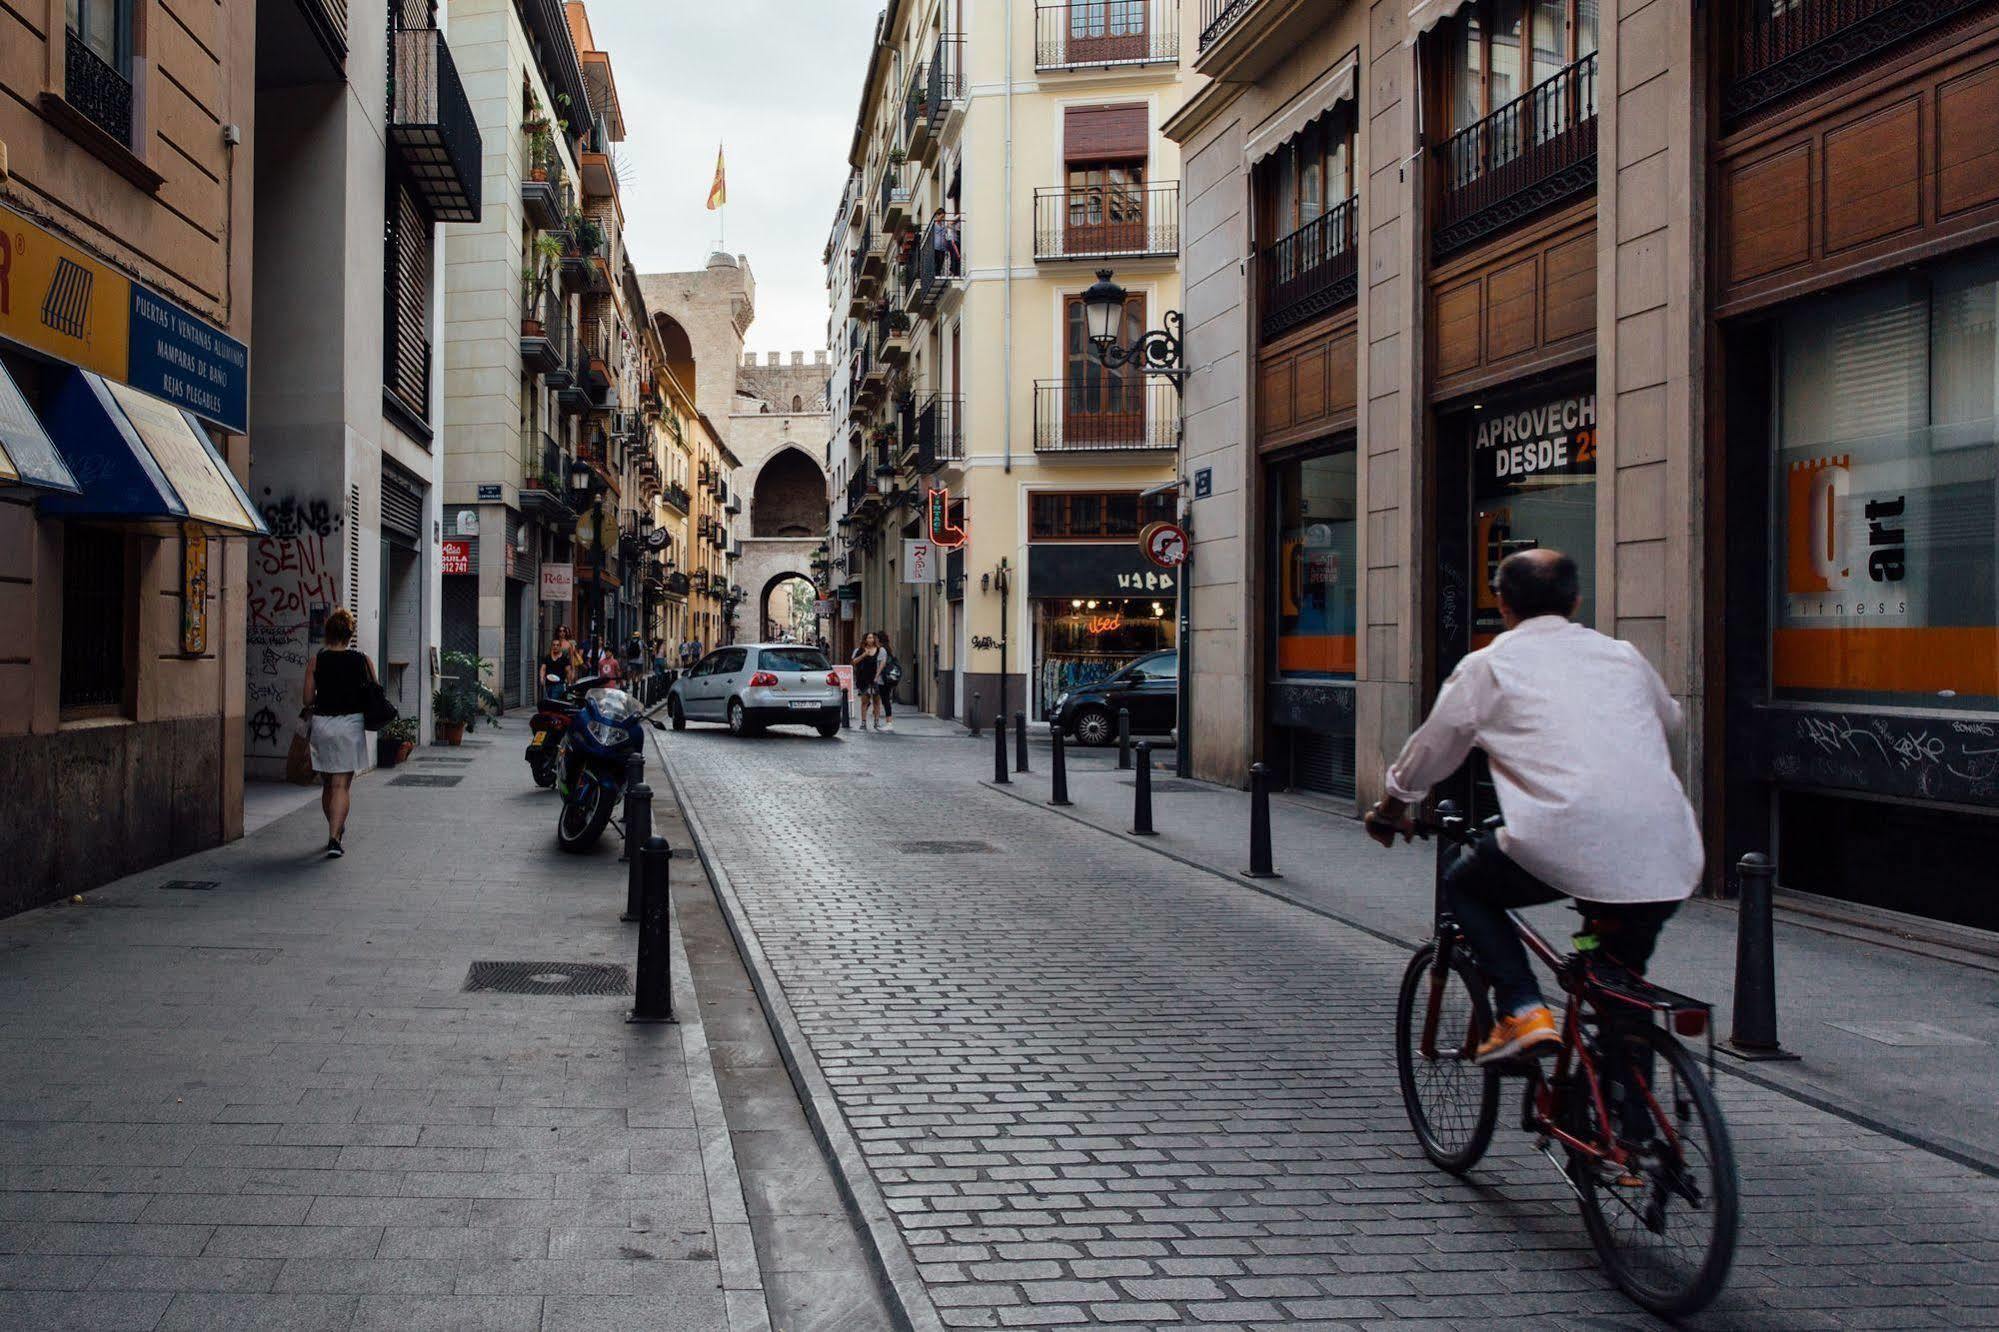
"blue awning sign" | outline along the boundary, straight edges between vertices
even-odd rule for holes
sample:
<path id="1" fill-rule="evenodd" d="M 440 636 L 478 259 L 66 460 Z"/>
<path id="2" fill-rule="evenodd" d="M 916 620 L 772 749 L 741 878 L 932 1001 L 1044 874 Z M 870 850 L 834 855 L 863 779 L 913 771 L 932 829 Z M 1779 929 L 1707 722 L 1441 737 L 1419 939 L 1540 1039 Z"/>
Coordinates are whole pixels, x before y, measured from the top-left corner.
<path id="1" fill-rule="evenodd" d="M 49 516 L 107 518 L 145 522 L 192 523 L 213 534 L 268 534 L 247 495 L 192 415 L 175 405 L 86 371 L 72 370 L 46 401 L 43 421 L 81 486 L 80 495 L 44 497 L 38 507 Z"/>
<path id="2" fill-rule="evenodd" d="M 74 493 L 80 490 L 75 478 L 5 367 L 0 365 L 0 489 L 19 486 Z"/>

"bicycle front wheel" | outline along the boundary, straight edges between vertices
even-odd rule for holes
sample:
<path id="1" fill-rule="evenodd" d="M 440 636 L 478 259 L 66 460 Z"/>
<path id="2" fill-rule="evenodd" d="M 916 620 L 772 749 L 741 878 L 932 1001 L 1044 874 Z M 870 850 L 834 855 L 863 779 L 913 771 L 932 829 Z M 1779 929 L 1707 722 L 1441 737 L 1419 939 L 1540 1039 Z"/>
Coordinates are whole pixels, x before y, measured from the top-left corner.
<path id="1" fill-rule="evenodd" d="M 1633 1154 L 1627 1170 L 1572 1155 L 1572 1170 L 1586 1227 L 1601 1263 L 1617 1285 L 1640 1306 L 1667 1319 L 1690 1314 L 1708 1305 L 1724 1286 L 1734 1255 L 1738 1223 L 1738 1181 L 1727 1129 L 1711 1087 L 1692 1055 L 1677 1040 L 1655 1026 L 1627 1034 L 1625 1076 L 1643 1084 L 1644 1091 L 1626 1112 L 1613 1101 L 1611 1113 L 1625 1119 L 1619 1141 Z"/>
<path id="2" fill-rule="evenodd" d="M 1491 1028 L 1491 1015 L 1482 984 L 1460 952 L 1438 972 L 1435 940 L 1422 946 L 1408 964 L 1401 984 L 1396 1015 L 1396 1063 L 1405 1109 L 1426 1157 L 1439 1167 L 1460 1175 L 1478 1162 L 1490 1143 L 1498 1111 L 1499 1073 L 1472 1063 L 1473 1050 Z"/>

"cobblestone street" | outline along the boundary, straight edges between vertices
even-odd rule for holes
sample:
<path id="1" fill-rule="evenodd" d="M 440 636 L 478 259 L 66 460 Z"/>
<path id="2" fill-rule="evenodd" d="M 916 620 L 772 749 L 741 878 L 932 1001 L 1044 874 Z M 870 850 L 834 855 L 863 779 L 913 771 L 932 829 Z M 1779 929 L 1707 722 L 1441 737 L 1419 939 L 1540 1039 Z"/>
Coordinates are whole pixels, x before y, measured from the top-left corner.
<path id="1" fill-rule="evenodd" d="M 911 719 L 895 737 L 853 733 L 834 743 L 799 734 L 742 741 L 705 728 L 663 738 L 672 774 L 818 1117 L 915 1327 L 993 1327 L 1089 1324 L 1363 1327 L 1416 1318 L 1463 1325 L 1639 1326 L 1644 1320 L 1601 1276 L 1565 1183 L 1505 1118 L 1488 1159 L 1461 1183 L 1423 1161 L 1403 1116 L 1391 1059 L 1392 993 L 1407 954 L 1385 941 L 982 787 L 990 749 Z M 1694 1325 L 1739 1328 L 1989 1326 L 1999 1319 L 1999 1181 L 1723 1072 L 1719 1087 L 1744 1179 L 1744 1231 L 1729 1289 Z"/>

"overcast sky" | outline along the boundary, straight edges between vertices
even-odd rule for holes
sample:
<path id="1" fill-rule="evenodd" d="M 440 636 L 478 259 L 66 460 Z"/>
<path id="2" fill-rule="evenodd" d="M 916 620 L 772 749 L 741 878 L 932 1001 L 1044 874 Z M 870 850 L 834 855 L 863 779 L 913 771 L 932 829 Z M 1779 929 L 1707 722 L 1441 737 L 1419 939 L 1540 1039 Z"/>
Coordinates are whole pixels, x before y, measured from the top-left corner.
<path id="1" fill-rule="evenodd" d="M 845 161 L 860 94 L 863 65 L 882 0 L 587 0 L 596 43 L 610 54 L 626 126 L 621 191 L 627 219 L 627 244 L 641 273 L 701 268 L 717 243 L 717 215 L 705 209 L 719 139 L 725 145 L 727 169 L 726 249 L 748 257 L 756 282 L 756 317 L 745 342 L 750 351 L 812 350 L 824 346 L 827 309 L 821 254 L 847 173 Z"/>

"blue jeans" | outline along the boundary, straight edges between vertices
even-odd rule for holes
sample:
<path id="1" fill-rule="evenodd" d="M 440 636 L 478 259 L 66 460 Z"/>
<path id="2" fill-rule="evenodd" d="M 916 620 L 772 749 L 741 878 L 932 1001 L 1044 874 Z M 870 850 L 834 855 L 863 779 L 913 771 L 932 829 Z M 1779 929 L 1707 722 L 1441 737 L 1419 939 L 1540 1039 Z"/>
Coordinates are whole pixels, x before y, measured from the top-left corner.
<path id="1" fill-rule="evenodd" d="M 1472 847 L 1461 850 L 1443 878 L 1444 899 L 1494 990 L 1496 1016 L 1503 1017 L 1544 1002 L 1524 945 L 1506 914 L 1508 910 L 1559 901 L 1566 895 L 1535 878 L 1500 850 L 1496 837 L 1487 835 Z M 1642 976 L 1664 925 L 1680 904 L 1676 901 L 1632 904 L 1585 903 L 1589 929 L 1600 937 L 1599 954 Z"/>

